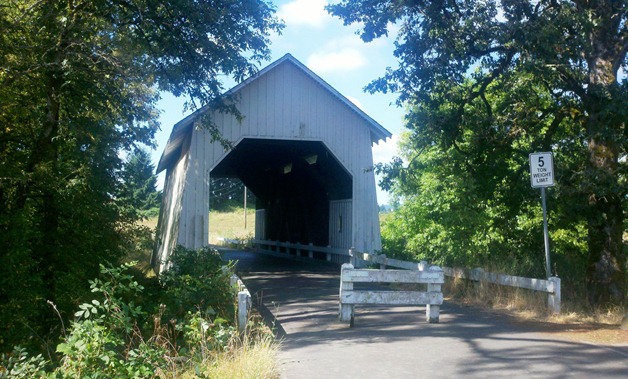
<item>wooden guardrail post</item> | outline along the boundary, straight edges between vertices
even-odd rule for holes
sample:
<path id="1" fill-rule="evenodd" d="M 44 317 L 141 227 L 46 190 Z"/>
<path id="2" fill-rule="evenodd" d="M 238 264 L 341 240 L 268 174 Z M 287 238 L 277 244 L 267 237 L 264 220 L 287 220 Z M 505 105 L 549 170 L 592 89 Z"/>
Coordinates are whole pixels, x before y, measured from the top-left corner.
<path id="1" fill-rule="evenodd" d="M 346 322 L 350 322 L 350 327 L 353 327 L 354 323 L 354 304 L 343 304 L 342 301 L 339 304 L 339 317 L 340 321 Z M 352 269 L 355 267 L 351 264 L 346 263 L 341 266 L 340 296 L 339 296 L 342 300 L 343 294 L 347 291 L 353 291 L 353 282 L 350 282 L 342 280 L 343 276 L 343 271 L 347 269 Z"/>
<path id="2" fill-rule="evenodd" d="M 550 277 L 548 280 L 553 288 L 550 288 L 551 292 L 549 292 L 548 297 L 548 306 L 554 314 L 559 314 L 561 311 L 561 282 L 560 278 L 556 277 Z"/>
<path id="3" fill-rule="evenodd" d="M 238 330 L 241 332 L 245 331 L 247 325 L 248 319 L 248 315 L 250 311 L 251 307 L 251 298 L 250 294 L 248 290 L 244 289 L 238 293 Z"/>
<path id="4" fill-rule="evenodd" d="M 232 274 L 230 277 L 230 285 L 237 293 L 237 327 L 240 332 L 244 332 L 248 321 L 248 316 L 250 312 L 252 305 L 251 296 L 248 290 L 244 284 L 236 274 Z M 225 265 L 223 268 L 223 272 L 228 269 Z"/>
<path id="5" fill-rule="evenodd" d="M 379 255 L 379 256 L 381 260 L 380 266 L 380 270 L 385 270 L 387 266 L 387 258 L 385 254 L 384 254 Z"/>
<path id="6" fill-rule="evenodd" d="M 426 306 L 426 319 L 428 323 L 439 323 L 440 308 L 440 304 L 430 304 L 429 302 Z M 427 293 L 441 293 L 441 283 L 427 283 Z M 430 272 L 439 272 L 444 277 L 443 271 L 440 267 L 436 266 L 432 266 L 426 269 Z"/>

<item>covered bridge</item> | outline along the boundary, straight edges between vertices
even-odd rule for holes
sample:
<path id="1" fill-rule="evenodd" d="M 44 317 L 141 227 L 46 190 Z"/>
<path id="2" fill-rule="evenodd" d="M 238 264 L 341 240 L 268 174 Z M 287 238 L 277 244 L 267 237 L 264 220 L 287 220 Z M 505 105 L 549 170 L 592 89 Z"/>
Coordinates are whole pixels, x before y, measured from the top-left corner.
<path id="1" fill-rule="evenodd" d="M 287 54 L 226 93 L 234 98 L 242 119 L 207 106 L 175 124 L 156 171 L 166 171 L 156 246 L 152 260 L 153 267 L 160 272 L 165 268 L 165 261 L 176 245 L 195 248 L 207 246 L 210 187 L 210 177 L 237 177 L 256 195 L 256 239 L 280 241 L 340 248 L 354 247 L 363 252 L 371 252 L 381 248 L 381 243 L 371 145 L 392 136 L 389 132 L 291 55 Z M 221 143 L 213 141 L 209 131 L 198 124 L 207 112 L 223 137 L 234 145 L 232 149 L 225 149 Z"/>

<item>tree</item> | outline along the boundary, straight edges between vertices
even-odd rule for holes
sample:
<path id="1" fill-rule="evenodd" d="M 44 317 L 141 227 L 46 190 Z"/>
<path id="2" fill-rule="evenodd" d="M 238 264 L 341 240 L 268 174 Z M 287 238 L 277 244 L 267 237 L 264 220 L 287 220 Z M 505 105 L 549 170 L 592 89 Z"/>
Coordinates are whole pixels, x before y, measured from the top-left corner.
<path id="1" fill-rule="evenodd" d="M 438 146 L 441 152 L 455 151 L 462 156 L 461 161 L 476 172 L 486 169 L 494 160 L 491 149 L 508 146 L 505 151 L 519 148 L 562 151 L 567 163 L 562 175 L 558 196 L 563 199 L 559 217 L 564 220 L 575 214 L 586 219 L 587 237 L 586 275 L 590 301 L 620 300 L 626 296 L 626 247 L 623 238 L 628 187 L 626 158 L 628 145 L 627 115 L 628 82 L 617 77 L 621 67 L 626 71 L 628 44 L 627 5 L 625 1 L 548 0 L 458 1 L 345 1 L 327 8 L 347 23 L 362 22 L 361 36 L 366 42 L 385 34 L 392 22 L 400 25 L 395 54 L 401 64 L 367 86 L 370 91 L 397 91 L 401 102 L 407 102 L 414 107 L 408 116 L 408 124 L 417 147 Z M 524 160 L 515 163 L 523 168 Z M 570 206 L 568 199 L 576 200 Z"/>
<path id="2" fill-rule="evenodd" d="M 122 196 L 133 208 L 143 212 L 139 212 L 144 214 L 154 208 L 159 208 L 161 204 L 161 192 L 156 190 L 157 180 L 157 176 L 154 174 L 155 168 L 151 161 L 150 155 L 146 150 L 139 148 L 131 155 L 125 164 L 122 174 Z"/>
<path id="3" fill-rule="evenodd" d="M 99 261 L 114 261 L 124 253 L 124 232 L 132 223 L 134 216 L 120 197 L 121 151 L 132 151 L 136 144 L 151 144 L 157 126 L 155 105 L 161 90 L 188 96 L 188 107 L 211 103 L 223 104 L 226 111 L 234 110 L 228 100 L 220 98 L 222 74 L 239 80 L 255 72 L 257 63 L 269 57 L 269 33 L 282 29 L 269 2 L 252 0 L 0 0 L 0 187 L 0 348 L 5 348 L 29 335 L 42 340 L 55 322 L 46 301 L 51 300 L 66 318 L 87 288 L 78 285 L 97 275 Z"/>
<path id="4" fill-rule="evenodd" d="M 223 211 L 229 210 L 232 207 L 244 207 L 245 184 L 237 178 L 220 178 L 211 178 L 210 187 L 210 210 Z M 246 191 L 247 201 L 248 206 L 254 206 L 255 202 L 255 195 L 250 191 Z"/>

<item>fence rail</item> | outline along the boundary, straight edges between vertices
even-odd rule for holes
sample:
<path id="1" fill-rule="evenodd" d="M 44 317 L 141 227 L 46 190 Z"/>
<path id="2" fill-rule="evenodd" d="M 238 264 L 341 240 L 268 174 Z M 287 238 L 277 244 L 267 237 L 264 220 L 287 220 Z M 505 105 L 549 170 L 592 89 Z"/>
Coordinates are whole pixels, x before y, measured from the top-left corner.
<path id="1" fill-rule="evenodd" d="M 316 253 L 320 254 L 326 261 L 340 263 L 344 263 L 348 261 L 350 257 L 350 249 L 344 248 L 333 248 L 330 246 L 324 247 L 312 245 L 312 243 L 308 244 L 285 242 L 269 240 L 262 240 L 254 239 L 252 241 L 253 245 L 265 250 L 273 251 L 279 253 L 293 254 L 297 257 L 301 257 L 313 259 L 315 258 Z"/>
<path id="2" fill-rule="evenodd" d="M 548 307 L 556 314 L 560 313 L 561 309 L 561 282 L 559 277 L 551 277 L 547 280 L 541 279 L 530 278 L 487 272 L 480 268 L 472 269 L 463 269 L 446 267 L 442 267 L 445 276 L 475 281 L 485 282 L 548 293 Z M 417 263 L 388 258 L 384 255 L 379 255 L 363 253 L 355 253 L 355 258 L 369 263 L 380 264 L 381 268 L 388 266 L 393 267 L 414 270 L 420 269 L 428 264 L 424 261 Z"/>
<path id="3" fill-rule="evenodd" d="M 315 246 L 311 244 L 307 245 L 296 243 L 262 240 L 253 240 L 253 243 L 261 248 L 265 247 L 272 251 L 290 254 L 294 253 L 296 257 L 314 258 L 315 252 L 323 255 L 327 261 L 332 261 L 338 263 L 343 263 L 350 261 L 355 267 L 359 267 L 362 261 L 374 264 L 379 264 L 380 268 L 391 267 L 409 270 L 420 270 L 430 266 L 425 262 L 412 262 L 389 258 L 383 255 L 356 252 L 353 248 L 347 249 Z M 465 269 L 442 267 L 445 276 L 475 281 L 482 281 L 496 284 L 548 293 L 548 306 L 552 312 L 557 314 L 561 312 L 561 280 L 557 277 L 552 277 L 546 280 L 491 273 L 478 268 L 474 269 Z"/>
<path id="4" fill-rule="evenodd" d="M 432 266 L 424 270 L 416 270 L 412 271 L 404 270 L 389 270 L 355 269 L 352 264 L 342 264 L 339 300 L 340 304 L 339 313 L 339 320 L 349 322 L 353 327 L 354 319 L 354 306 L 360 304 L 397 305 L 426 305 L 426 318 L 429 323 L 437 323 L 439 319 L 440 306 L 444 300 L 441 290 L 441 285 L 444 281 L 444 272 L 436 266 Z M 411 283 L 427 285 L 427 291 L 354 290 L 353 283 Z"/>

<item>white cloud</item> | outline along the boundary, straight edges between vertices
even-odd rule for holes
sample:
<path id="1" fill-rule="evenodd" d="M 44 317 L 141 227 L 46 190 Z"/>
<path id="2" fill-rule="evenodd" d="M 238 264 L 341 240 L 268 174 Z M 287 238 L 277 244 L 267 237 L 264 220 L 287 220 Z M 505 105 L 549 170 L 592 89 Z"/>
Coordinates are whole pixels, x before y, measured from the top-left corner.
<path id="1" fill-rule="evenodd" d="M 293 26 L 302 25 L 316 27 L 321 27 L 332 19 L 332 16 L 328 14 L 324 7 L 328 4 L 326 0 L 294 0 L 294 1 L 281 5 L 278 10 L 277 14 L 279 18 L 284 20 L 287 26 Z"/>
<path id="2" fill-rule="evenodd" d="M 360 109 L 363 111 L 365 111 L 365 109 L 361 102 L 358 99 L 354 97 L 346 95 L 348 96 L 345 97 L 349 100 Z"/>
<path id="3" fill-rule="evenodd" d="M 311 54 L 308 58 L 306 65 L 315 72 L 320 73 L 334 71 L 347 71 L 363 67 L 367 64 L 367 60 L 363 53 L 354 48 L 345 48 L 338 51 L 332 52 L 323 52 Z"/>
<path id="4" fill-rule="evenodd" d="M 397 156 L 399 155 L 397 147 L 397 144 L 399 140 L 399 134 L 393 134 L 392 137 L 373 146 L 373 163 L 388 163 L 392 161 L 393 156 Z"/>

